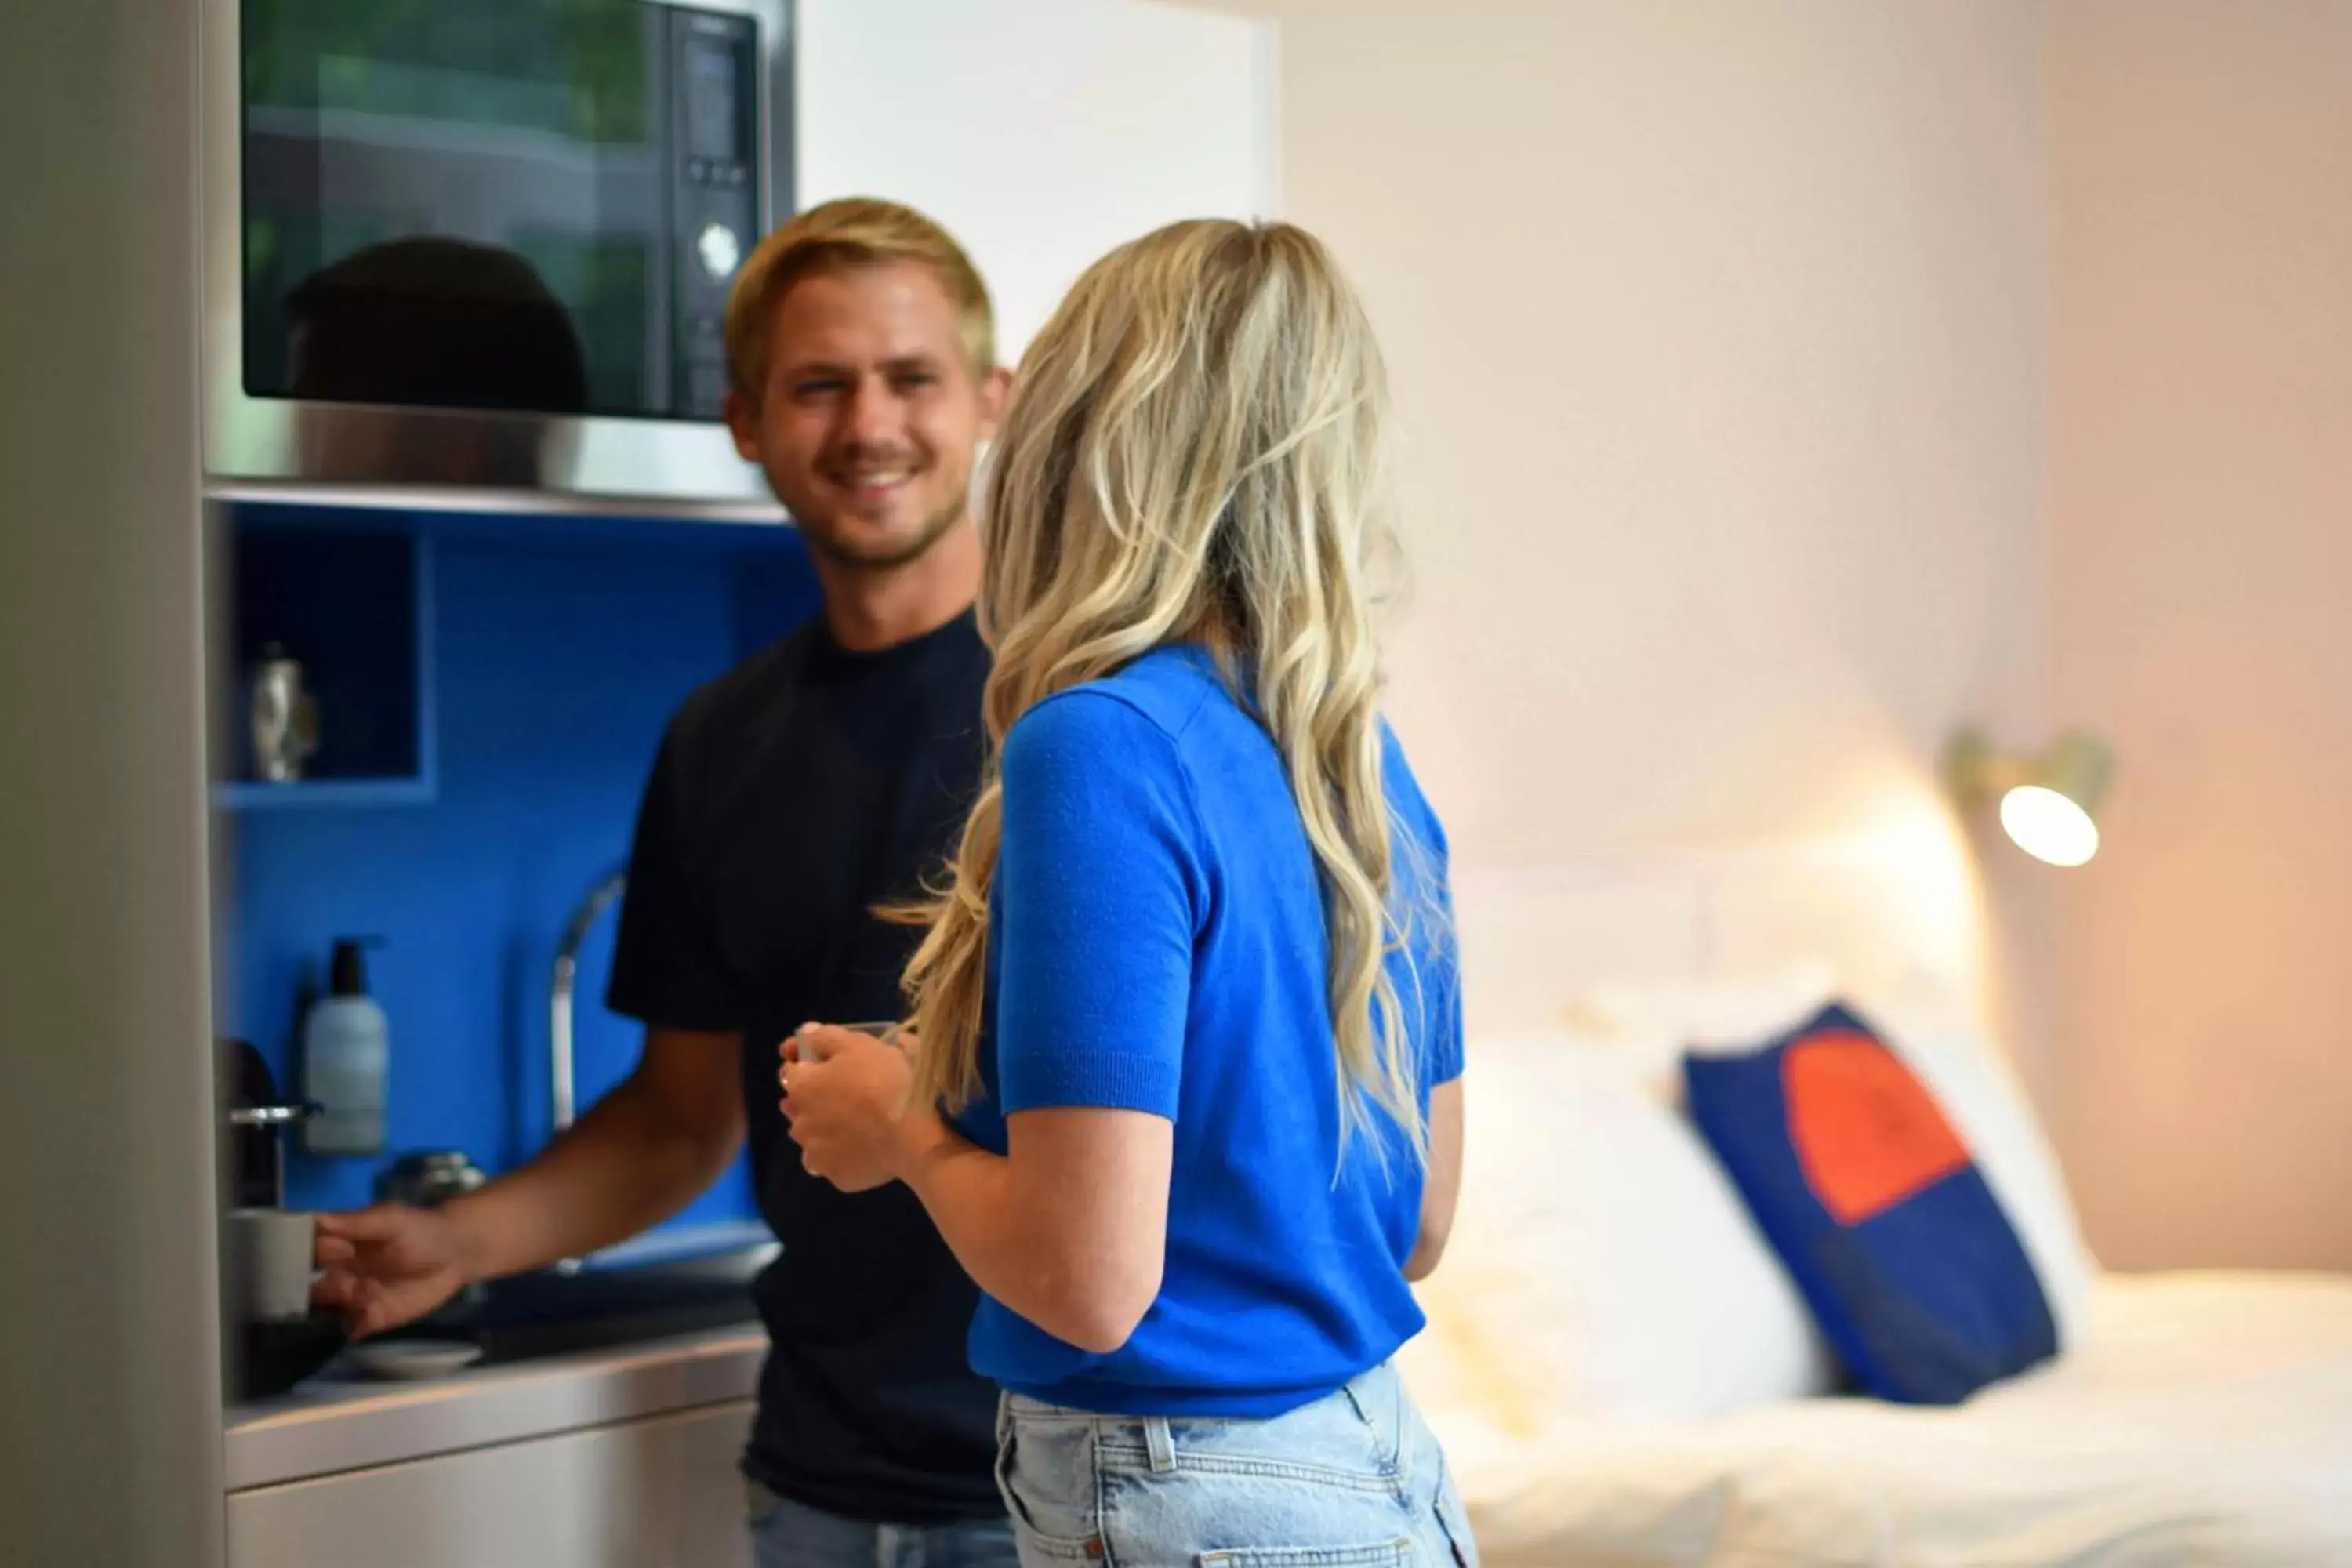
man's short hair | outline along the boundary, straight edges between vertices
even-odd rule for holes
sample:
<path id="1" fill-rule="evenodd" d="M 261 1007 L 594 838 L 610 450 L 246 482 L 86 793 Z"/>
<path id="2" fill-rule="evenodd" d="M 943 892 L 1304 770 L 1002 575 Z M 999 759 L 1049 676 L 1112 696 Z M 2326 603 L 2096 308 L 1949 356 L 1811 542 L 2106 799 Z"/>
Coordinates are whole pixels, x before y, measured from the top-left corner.
<path id="1" fill-rule="evenodd" d="M 766 237 L 742 266 L 732 287 L 723 328 L 730 382 L 740 395 L 757 402 L 766 387 L 773 312 L 795 281 L 814 273 L 833 269 L 912 261 L 929 267 L 959 310 L 963 348 L 975 377 L 995 368 L 992 309 L 985 285 L 966 253 L 939 224 L 908 207 L 879 199 L 857 197 L 831 201 L 802 212 Z"/>

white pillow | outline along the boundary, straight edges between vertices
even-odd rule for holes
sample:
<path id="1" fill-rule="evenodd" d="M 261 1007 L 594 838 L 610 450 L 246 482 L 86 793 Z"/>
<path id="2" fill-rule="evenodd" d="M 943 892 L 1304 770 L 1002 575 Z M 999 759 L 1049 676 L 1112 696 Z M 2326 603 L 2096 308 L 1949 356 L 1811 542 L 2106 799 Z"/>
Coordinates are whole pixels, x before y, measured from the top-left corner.
<path id="1" fill-rule="evenodd" d="M 1563 1016 L 1570 1028 L 1639 1055 L 1644 1081 L 1663 1099 L 1678 1106 L 1682 1099 L 1681 1058 L 1685 1051 L 1741 1052 L 1801 1023 L 1839 992 L 1836 972 L 1826 964 L 1806 963 L 1759 973 L 1683 983 L 1597 984 L 1585 989 L 1570 1001 Z"/>
<path id="2" fill-rule="evenodd" d="M 2056 1158 L 2008 1060 L 1992 1046 L 1964 1000 L 1948 989 L 1916 978 L 1889 993 L 1849 997 L 1924 1080 L 1952 1121 L 2018 1232 L 2042 1283 L 2063 1348 L 2080 1344 L 2088 1331 L 2088 1302 L 2097 1266 L 2085 1243 Z M 1568 1014 L 1579 1026 L 1641 1056 L 1644 1081 L 1674 1104 L 1680 1101 L 1679 1059 L 1684 1051 L 1745 1051 L 1790 1029 L 1842 992 L 1833 970 L 1823 964 L 1799 964 L 1777 973 L 1667 985 L 1592 987 L 1570 1003 Z"/>
<path id="3" fill-rule="evenodd" d="M 1563 1035 L 1472 1040 L 1465 1063 L 1465 1166 L 1460 1208 L 1445 1257 L 1420 1295 L 1431 1325 L 1400 1357 L 1408 1379 L 1448 1443 L 1475 1430 L 1520 1442 L 1536 1441 L 1552 1420 L 1598 1415 L 1636 1418 L 1684 1418 L 1827 1391 L 1834 1366 L 1800 1298 L 1700 1139 L 1644 1082 L 1645 1053 Z"/>

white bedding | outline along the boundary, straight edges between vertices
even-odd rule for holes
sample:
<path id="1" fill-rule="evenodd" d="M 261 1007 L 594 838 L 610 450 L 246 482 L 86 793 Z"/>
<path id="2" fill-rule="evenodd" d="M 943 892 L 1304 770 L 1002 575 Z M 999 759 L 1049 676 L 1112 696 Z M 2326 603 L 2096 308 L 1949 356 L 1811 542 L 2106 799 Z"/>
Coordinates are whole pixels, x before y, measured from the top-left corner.
<path id="1" fill-rule="evenodd" d="M 2100 1279 L 2090 1300 L 2092 1331 L 2064 1360 L 1952 1410 L 1907 1409 L 1858 1399 L 1784 1400 L 1701 1419 L 1654 1421 L 1558 1413 L 1528 1422 L 1524 1405 L 1501 1415 L 1458 1386 L 1424 1399 L 1470 1505 L 1489 1568 L 1580 1568 L 1583 1565 L 2014 1564 L 2352 1563 L 2352 1280 L 2286 1275 L 2189 1274 Z"/>

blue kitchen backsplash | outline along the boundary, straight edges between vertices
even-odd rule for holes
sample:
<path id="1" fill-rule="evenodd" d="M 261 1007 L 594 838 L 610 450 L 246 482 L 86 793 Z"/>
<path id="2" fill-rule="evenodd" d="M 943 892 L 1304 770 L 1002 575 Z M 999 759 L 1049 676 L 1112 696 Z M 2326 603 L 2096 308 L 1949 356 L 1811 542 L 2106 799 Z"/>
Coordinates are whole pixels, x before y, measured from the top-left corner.
<path id="1" fill-rule="evenodd" d="M 264 805 L 226 813 L 233 915 L 225 931 L 225 1031 L 257 1045 L 288 1093 L 299 1089 L 299 999 L 320 988 L 331 942 L 342 934 L 383 937 L 369 957 L 370 988 L 389 1016 L 388 1144 L 383 1157 L 326 1159 L 292 1147 L 286 1201 L 307 1209 L 369 1203 L 378 1171 L 404 1152 L 457 1149 L 494 1173 L 528 1160 L 548 1139 L 548 977 L 561 931 L 579 899 L 625 860 L 635 803 L 667 717 L 690 689 L 815 611 L 816 584 L 798 537 L 786 528 L 663 521 L 416 516 L 394 523 L 430 536 L 429 590 L 420 595 L 434 651 L 417 707 L 434 727 L 435 779 L 424 804 Z M 640 1031 L 602 1006 L 616 920 L 607 912 L 583 948 L 575 1027 L 580 1102 L 583 1108 L 634 1064 Z M 672 1227 L 757 1215 L 740 1163 Z M 270 511 L 239 520 L 252 535 L 294 526 L 383 528 L 383 515 Z"/>

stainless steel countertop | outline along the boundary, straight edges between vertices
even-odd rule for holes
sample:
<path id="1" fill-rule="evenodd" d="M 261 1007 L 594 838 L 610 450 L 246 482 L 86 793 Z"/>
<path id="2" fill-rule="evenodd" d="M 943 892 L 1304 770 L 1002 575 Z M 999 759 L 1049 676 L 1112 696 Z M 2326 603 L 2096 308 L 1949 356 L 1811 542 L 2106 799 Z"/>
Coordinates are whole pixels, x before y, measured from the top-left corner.
<path id="1" fill-rule="evenodd" d="M 752 1323 L 621 1346 L 472 1369 L 442 1379 L 414 1383 L 374 1381 L 338 1363 L 285 1396 L 231 1407 L 224 1436 L 226 1486 L 232 1492 L 531 1438 L 752 1396 L 767 1343 L 764 1332 Z"/>

